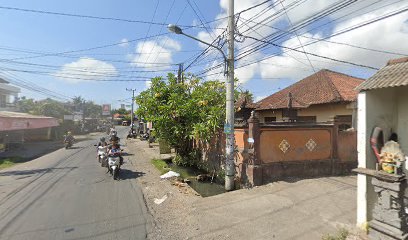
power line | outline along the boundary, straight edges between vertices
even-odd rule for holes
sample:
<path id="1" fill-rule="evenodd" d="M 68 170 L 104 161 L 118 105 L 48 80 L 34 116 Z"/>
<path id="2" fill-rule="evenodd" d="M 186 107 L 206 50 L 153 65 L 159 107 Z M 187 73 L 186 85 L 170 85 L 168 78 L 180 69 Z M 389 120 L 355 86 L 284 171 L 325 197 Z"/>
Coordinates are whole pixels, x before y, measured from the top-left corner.
<path id="1" fill-rule="evenodd" d="M 279 0 L 280 3 L 284 11 L 289 23 L 291 27 L 292 29 L 293 27 L 293 25 L 291 20 L 290 19 L 286 9 L 281 0 Z M 300 45 L 301 45 L 303 52 L 305 52 L 305 50 L 303 45 L 296 30 L 294 30 L 294 32 Z M 307 54 L 305 53 L 305 55 L 313 71 L 316 72 L 315 68 L 314 67 Z"/>
<path id="2" fill-rule="evenodd" d="M 357 0 L 348 0 L 348 1 L 337 3 L 332 4 L 317 14 L 314 14 L 307 18 L 294 25 L 294 27 L 290 29 L 291 34 L 294 31 L 304 28 L 315 22 L 336 12 L 339 11 L 344 8 L 347 7 L 356 1 Z M 251 43 L 247 48 L 252 45 L 256 45 L 256 46 L 245 51 L 239 54 L 237 57 L 238 60 L 251 54 L 267 46 L 267 44 L 263 43 Z M 284 37 L 288 35 L 288 33 L 274 33 L 267 37 L 265 40 L 271 41 L 275 41 Z M 292 7 L 295 7 L 299 5 L 296 5 Z M 282 15 L 284 11 L 282 9 Z"/>
<path id="3" fill-rule="evenodd" d="M 304 51 L 298 50 L 294 48 L 284 46 L 276 44 L 272 42 L 259 39 L 249 36 L 245 36 L 245 37 L 258 41 L 272 45 L 277 47 L 294 51 L 305 54 L 309 54 L 309 55 L 313 56 L 330 60 L 338 62 L 346 63 L 352 65 L 360 67 L 367 68 L 375 70 L 379 70 L 378 68 L 356 63 L 350 62 L 343 60 L 335 59 L 333 58 L 320 55 Z"/>
<path id="4" fill-rule="evenodd" d="M 303 35 L 299 35 L 299 37 L 301 37 L 309 39 L 321 41 L 334 44 L 347 46 L 364 50 L 376 52 L 381 53 L 396 55 L 403 56 L 408 56 L 408 53 L 400 53 L 391 51 L 376 49 L 354 45 L 349 43 L 340 42 L 329 40 L 328 40 L 325 38 L 319 38 L 308 36 Z M 285 32 L 290 33 L 290 31 L 272 26 L 260 23 L 250 20 L 248 20 L 248 21 L 268 27 L 276 30 Z M 247 19 L 245 19 L 241 17 L 241 19 L 245 20 Z"/>
<path id="5" fill-rule="evenodd" d="M 72 98 L 59 93 L 58 93 L 37 85 L 31 82 L 24 80 L 20 77 L 14 74 L 7 72 L 3 72 L 1 73 L 5 76 L 9 76 L 4 78 L 11 83 L 15 85 L 33 92 L 39 93 L 42 95 L 57 99 L 63 100 L 67 100 Z"/>
<path id="6" fill-rule="evenodd" d="M 69 17 L 83 18 L 101 20 L 119 21 L 120 22 L 135 23 L 148 24 L 153 25 L 166 26 L 169 24 L 167 23 L 154 22 L 152 21 L 136 20 L 120 18 L 110 17 L 106 17 L 87 15 L 69 13 L 57 12 L 41 10 L 30 9 L 13 7 L 4 6 L 0 6 L 0 9 L 17 11 L 24 12 L 43 14 L 49 15 L 53 15 Z M 184 25 L 181 27 L 188 28 L 192 28 L 196 27 L 201 28 L 201 25 Z"/>

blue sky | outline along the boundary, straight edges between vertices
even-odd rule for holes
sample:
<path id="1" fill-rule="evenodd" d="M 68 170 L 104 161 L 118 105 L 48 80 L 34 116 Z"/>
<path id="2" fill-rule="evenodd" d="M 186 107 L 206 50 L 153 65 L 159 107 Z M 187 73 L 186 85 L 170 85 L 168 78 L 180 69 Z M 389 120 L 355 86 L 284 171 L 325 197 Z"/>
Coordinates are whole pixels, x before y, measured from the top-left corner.
<path id="1" fill-rule="evenodd" d="M 0 75 L 7 80 L 28 84 L 32 83 L 68 97 L 81 96 L 88 100 L 92 100 L 99 104 L 110 103 L 116 108 L 122 103 L 130 104 L 130 94 L 125 88 L 135 88 L 137 93 L 147 88 L 146 81 L 132 82 L 110 82 L 89 80 L 117 80 L 136 79 L 143 80 L 177 70 L 176 63 L 184 63 L 186 67 L 205 47 L 183 36 L 168 33 L 166 26 L 150 24 L 54 15 L 3 9 L 1 7 L 6 7 L 135 20 L 159 23 L 176 23 L 185 27 L 185 32 L 210 42 L 220 34 L 225 26 L 226 0 L 214 1 L 185 0 L 117 1 L 112 0 L 64 1 L 38 0 L 34 1 L 24 0 L 19 1 L 6 0 L 0 1 L 0 59 Z M 330 41 L 350 44 L 376 50 L 396 52 L 394 54 L 377 52 L 333 43 L 321 42 L 304 47 L 305 51 L 358 64 L 376 67 L 382 67 L 388 59 L 404 56 L 408 51 L 408 46 L 400 43 L 408 41 L 407 13 L 405 13 L 335 37 L 330 37 L 332 34 L 407 6 L 403 1 L 387 1 L 388 5 L 375 1 L 368 0 L 354 4 L 279 39 L 273 42 L 288 47 L 293 47 L 310 42 L 312 38 L 317 39 L 328 37 Z M 236 77 L 240 79 L 240 88 L 250 90 L 258 100 L 305 77 L 322 68 L 326 68 L 365 78 L 376 72 L 365 67 L 359 67 L 310 56 L 308 61 L 305 54 L 298 52 L 284 52 L 283 48 L 269 46 L 237 60 Z M 272 1 L 241 14 L 238 26 L 240 32 L 256 38 L 260 38 L 281 33 L 277 28 L 285 30 L 327 10 L 335 1 L 325 0 L 303 0 L 299 6 L 291 7 L 292 1 Z M 196 74 L 220 62 L 218 53 L 214 50 L 194 64 L 187 71 Z M 235 11 L 239 12 L 264 1 L 256 0 L 235 0 Z M 246 37 L 242 43 L 236 41 L 236 55 L 241 57 L 254 41 Z M 223 78 L 219 68 L 199 76 L 205 79 Z M 47 96 L 22 88 L 21 96 L 31 97 L 41 99 Z M 82 51 L 78 50 L 113 44 L 121 42 L 124 44 L 92 50 Z M 263 26 L 258 23 L 265 19 L 270 19 L 275 16 L 275 20 L 268 22 Z M 126 41 L 148 37 L 146 41 Z M 245 67 L 240 67 L 251 61 L 256 63 Z M 272 55 L 277 55 L 261 62 L 258 61 Z M 196 27 L 206 21 L 205 27 Z M 285 15 L 282 9 L 282 4 L 287 10 Z M 75 52 L 63 54 L 55 54 L 69 51 Z M 153 37 L 159 34 L 165 34 L 159 37 Z M 253 22 L 245 21 L 252 18 Z M 185 26 L 197 26 L 189 28 Z"/>

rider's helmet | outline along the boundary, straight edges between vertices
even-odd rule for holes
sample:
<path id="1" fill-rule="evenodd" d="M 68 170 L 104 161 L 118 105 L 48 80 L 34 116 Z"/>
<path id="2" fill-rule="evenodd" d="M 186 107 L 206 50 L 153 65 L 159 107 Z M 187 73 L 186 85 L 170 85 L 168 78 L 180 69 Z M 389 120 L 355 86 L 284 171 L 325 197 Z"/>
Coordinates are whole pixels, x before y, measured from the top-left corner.
<path id="1" fill-rule="evenodd" d="M 70 130 L 69 132 L 68 130 L 67 135 L 71 135 L 72 134 Z"/>
<path id="2" fill-rule="evenodd" d="M 117 134 L 117 132 L 115 130 L 111 132 L 112 137 L 113 136 L 116 136 Z"/>
<path id="3" fill-rule="evenodd" d="M 103 137 L 101 137 L 100 140 L 101 142 L 105 142 L 105 138 Z"/>

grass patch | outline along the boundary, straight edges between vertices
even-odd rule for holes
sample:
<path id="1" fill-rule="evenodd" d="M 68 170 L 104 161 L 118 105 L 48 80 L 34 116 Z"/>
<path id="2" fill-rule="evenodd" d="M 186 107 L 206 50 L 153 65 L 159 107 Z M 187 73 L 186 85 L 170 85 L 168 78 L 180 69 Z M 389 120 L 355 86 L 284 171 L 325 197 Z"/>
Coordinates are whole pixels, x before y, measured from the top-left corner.
<path id="1" fill-rule="evenodd" d="M 328 234 L 322 237 L 322 240 L 346 240 L 347 236 L 349 235 L 349 231 L 347 229 L 343 228 L 339 229 L 335 234 L 336 235 L 332 235 Z"/>
<path id="2" fill-rule="evenodd" d="M 184 179 L 195 177 L 200 174 L 204 173 L 206 173 L 202 171 L 191 167 L 185 167 L 172 164 L 169 165 L 165 160 L 157 159 L 152 159 L 151 162 L 160 172 L 162 174 L 164 174 L 171 170 L 180 174 L 180 177 Z"/>
<path id="3" fill-rule="evenodd" d="M 0 169 L 2 169 L 10 167 L 22 161 L 22 158 L 18 157 L 7 157 L 9 158 L 4 158 L 0 159 Z"/>
<path id="4" fill-rule="evenodd" d="M 160 172 L 162 174 L 166 173 L 171 169 L 167 166 L 169 165 L 163 160 L 159 159 L 152 159 L 151 162 Z"/>

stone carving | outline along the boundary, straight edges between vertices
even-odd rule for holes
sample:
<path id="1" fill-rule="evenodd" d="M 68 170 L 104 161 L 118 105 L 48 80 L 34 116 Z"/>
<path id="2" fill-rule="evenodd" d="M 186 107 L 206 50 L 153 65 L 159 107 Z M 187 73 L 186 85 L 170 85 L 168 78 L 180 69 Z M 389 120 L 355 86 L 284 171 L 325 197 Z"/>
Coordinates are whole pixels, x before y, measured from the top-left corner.
<path id="1" fill-rule="evenodd" d="M 316 148 L 317 144 L 313 139 L 309 139 L 307 143 L 305 145 L 308 150 L 312 152 L 312 151 Z"/>
<path id="2" fill-rule="evenodd" d="M 283 139 L 279 145 L 280 150 L 284 153 L 285 153 L 289 150 L 290 146 L 289 142 L 287 140 Z"/>
<path id="3" fill-rule="evenodd" d="M 373 219 L 370 223 L 370 229 L 369 233 L 370 239 L 408 239 L 407 214 L 405 210 L 404 199 L 404 194 L 406 187 L 406 180 L 394 182 L 387 181 L 379 178 L 374 178 L 371 180 L 378 198 L 378 200 L 373 209 Z"/>

